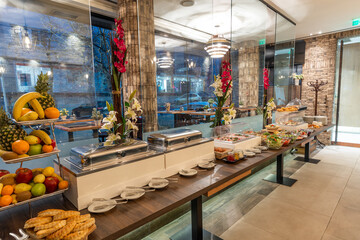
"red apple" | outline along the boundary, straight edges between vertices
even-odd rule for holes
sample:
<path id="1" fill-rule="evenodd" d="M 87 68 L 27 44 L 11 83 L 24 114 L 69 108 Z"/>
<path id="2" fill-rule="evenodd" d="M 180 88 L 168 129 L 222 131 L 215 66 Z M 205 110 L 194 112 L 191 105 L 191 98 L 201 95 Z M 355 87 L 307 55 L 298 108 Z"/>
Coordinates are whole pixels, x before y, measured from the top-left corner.
<path id="1" fill-rule="evenodd" d="M 27 168 L 20 168 L 16 170 L 16 175 L 15 179 L 17 183 L 28 183 L 32 180 L 33 176 L 32 170 Z"/>
<path id="2" fill-rule="evenodd" d="M 4 176 L 5 175 L 11 173 L 7 170 L 0 169 L 0 177 Z"/>
<path id="3" fill-rule="evenodd" d="M 56 142 L 52 139 L 51 138 L 52 143 L 51 144 L 54 149 L 55 149 L 56 145 Z"/>
<path id="4" fill-rule="evenodd" d="M 58 185 L 59 181 L 58 178 L 54 177 L 47 177 L 44 182 L 45 188 L 46 186 L 46 191 L 47 193 L 51 193 L 57 190 Z"/>

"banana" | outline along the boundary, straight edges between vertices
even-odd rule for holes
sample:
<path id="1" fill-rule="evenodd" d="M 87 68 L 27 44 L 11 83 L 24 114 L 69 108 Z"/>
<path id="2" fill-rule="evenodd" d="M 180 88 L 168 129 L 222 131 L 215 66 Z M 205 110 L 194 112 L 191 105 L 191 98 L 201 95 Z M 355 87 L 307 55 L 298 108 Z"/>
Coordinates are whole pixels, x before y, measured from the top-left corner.
<path id="1" fill-rule="evenodd" d="M 45 132 L 41 130 L 35 130 L 31 132 L 30 135 L 33 135 L 39 137 L 45 144 L 50 145 L 52 142 L 50 136 Z"/>
<path id="2" fill-rule="evenodd" d="M 1 150 L 0 151 L 0 157 L 5 154 L 8 153 L 9 153 L 9 151 Z"/>
<path id="3" fill-rule="evenodd" d="M 43 109 L 41 105 L 38 101 L 37 99 L 32 99 L 34 100 L 30 100 L 29 102 L 32 107 L 37 114 L 38 114 L 40 119 L 44 119 L 45 117 L 44 109 Z"/>
<path id="4" fill-rule="evenodd" d="M 39 115 L 35 111 L 32 111 L 28 112 L 19 118 L 18 121 L 32 121 L 38 119 Z"/>
<path id="5" fill-rule="evenodd" d="M 37 171 L 38 171 L 42 172 L 44 168 L 34 168 L 36 169 L 32 169 L 32 171 L 33 173 Z"/>
<path id="6" fill-rule="evenodd" d="M 41 98 L 43 97 L 40 93 L 36 92 L 30 92 L 28 93 L 27 93 L 18 98 L 18 99 L 15 103 L 13 109 L 13 117 L 16 121 L 20 118 L 22 109 L 26 103 L 32 100 L 37 98 Z"/>
<path id="7" fill-rule="evenodd" d="M 0 194 L 2 190 L 4 185 L 2 184 L 4 183 L 0 183 Z"/>
<path id="8" fill-rule="evenodd" d="M 58 182 L 60 182 L 64 180 L 62 177 L 55 173 L 54 173 L 50 176 L 55 177 L 60 181 Z"/>

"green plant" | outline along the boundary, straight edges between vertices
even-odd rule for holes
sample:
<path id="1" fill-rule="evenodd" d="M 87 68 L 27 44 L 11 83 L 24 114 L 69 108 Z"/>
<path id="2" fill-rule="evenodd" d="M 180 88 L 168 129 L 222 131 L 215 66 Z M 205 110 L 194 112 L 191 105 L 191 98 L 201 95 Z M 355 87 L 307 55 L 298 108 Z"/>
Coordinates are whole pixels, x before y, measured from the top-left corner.
<path id="1" fill-rule="evenodd" d="M 69 115 L 69 111 L 65 108 L 64 107 L 61 111 L 60 109 L 60 116 L 68 116 Z"/>

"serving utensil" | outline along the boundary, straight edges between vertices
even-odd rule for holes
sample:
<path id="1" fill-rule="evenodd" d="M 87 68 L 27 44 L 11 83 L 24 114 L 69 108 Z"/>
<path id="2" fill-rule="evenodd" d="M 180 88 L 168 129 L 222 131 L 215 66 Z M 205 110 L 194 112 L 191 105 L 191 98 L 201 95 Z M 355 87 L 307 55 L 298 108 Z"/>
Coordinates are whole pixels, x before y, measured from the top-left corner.
<path id="1" fill-rule="evenodd" d="M 17 240 L 22 240 L 29 239 L 29 235 L 24 232 L 24 230 L 20 229 L 19 230 L 19 234 L 20 232 L 21 236 L 19 236 L 13 233 L 10 233 L 8 234 Z"/>

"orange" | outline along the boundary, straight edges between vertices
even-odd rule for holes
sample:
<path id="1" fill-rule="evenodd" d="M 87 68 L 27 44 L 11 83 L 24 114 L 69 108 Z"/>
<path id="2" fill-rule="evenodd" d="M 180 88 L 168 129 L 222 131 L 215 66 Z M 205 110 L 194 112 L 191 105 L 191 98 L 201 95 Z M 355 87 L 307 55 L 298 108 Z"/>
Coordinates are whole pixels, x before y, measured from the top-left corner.
<path id="1" fill-rule="evenodd" d="M 21 115 L 22 116 L 31 111 L 31 109 L 27 108 L 22 108 Z"/>
<path id="2" fill-rule="evenodd" d="M 25 154 L 29 151 L 30 146 L 29 143 L 23 140 L 18 140 L 12 143 L 12 151 L 20 155 Z"/>
<path id="3" fill-rule="evenodd" d="M 1 192 L 1 195 L 10 195 L 12 194 L 14 190 L 13 186 L 9 185 L 5 185 L 7 186 L 4 186 Z"/>
<path id="4" fill-rule="evenodd" d="M 0 206 L 2 207 L 10 205 L 12 203 L 13 199 L 10 195 L 7 195 L 0 197 Z"/>
<path id="5" fill-rule="evenodd" d="M 69 185 L 68 181 L 64 180 L 62 181 L 58 184 L 58 186 L 59 190 L 68 188 Z"/>
<path id="6" fill-rule="evenodd" d="M 53 146 L 51 145 L 43 145 L 42 150 L 43 153 L 48 153 L 53 151 Z"/>
<path id="7" fill-rule="evenodd" d="M 46 108 L 45 111 L 45 117 L 49 119 L 55 119 L 59 118 L 60 114 L 59 110 L 58 109 L 54 107 L 49 107 L 51 108 Z"/>

